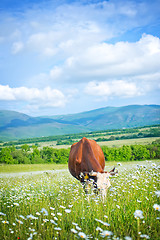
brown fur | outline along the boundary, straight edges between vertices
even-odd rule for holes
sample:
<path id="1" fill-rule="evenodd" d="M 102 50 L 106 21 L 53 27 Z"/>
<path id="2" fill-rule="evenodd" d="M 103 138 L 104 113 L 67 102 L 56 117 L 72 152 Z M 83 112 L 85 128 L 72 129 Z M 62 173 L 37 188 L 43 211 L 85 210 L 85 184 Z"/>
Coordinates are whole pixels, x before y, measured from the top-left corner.
<path id="1" fill-rule="evenodd" d="M 96 172 L 104 173 L 105 161 L 104 155 L 102 150 L 98 144 L 97 145 L 96 141 L 87 139 L 88 138 L 83 137 L 79 142 L 73 144 L 71 147 L 69 158 L 68 167 L 71 174 L 71 175 L 79 180 L 81 180 L 80 177 L 80 173 L 89 172 L 93 171 Z"/>

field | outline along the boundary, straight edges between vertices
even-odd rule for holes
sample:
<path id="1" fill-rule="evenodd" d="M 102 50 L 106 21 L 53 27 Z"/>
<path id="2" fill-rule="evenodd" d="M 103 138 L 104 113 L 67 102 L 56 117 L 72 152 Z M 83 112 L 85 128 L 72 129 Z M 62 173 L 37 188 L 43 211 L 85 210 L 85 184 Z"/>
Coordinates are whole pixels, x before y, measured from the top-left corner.
<path id="1" fill-rule="evenodd" d="M 0 173 L 11 173 L 26 172 L 41 171 L 54 170 L 67 169 L 67 164 L 19 164 L 17 165 L 13 164 L 9 165 L 5 164 L 1 164 L 0 167 Z"/>
<path id="2" fill-rule="evenodd" d="M 152 143 L 152 142 L 160 139 L 160 137 L 149 137 L 147 138 L 128 139 L 119 140 L 107 141 L 101 141 L 97 143 L 101 146 L 116 147 L 120 147 L 124 145 L 141 144 L 143 145 Z M 47 142 L 38 142 L 38 149 L 42 149 L 42 148 L 47 146 L 50 147 L 58 149 L 65 148 L 63 149 L 71 148 L 69 147 L 73 144 L 66 145 L 68 144 L 62 145 L 64 144 L 58 145 L 55 144 L 58 142 L 54 141 L 49 141 Z M 80 139 L 75 139 L 75 142 L 79 141 L 81 139 L 79 138 Z M 34 144 L 28 144 L 31 146 Z M 20 147 L 22 145 L 16 145 Z"/>
<path id="3" fill-rule="evenodd" d="M 119 175 L 111 178 L 111 186 L 108 190 L 106 199 L 103 202 L 100 195 L 94 195 L 92 192 L 88 195 L 85 194 L 80 183 L 69 174 L 66 164 L 64 171 L 55 171 L 43 172 L 36 175 L 31 173 L 19 175 L 11 175 L 7 176 L 1 175 L 0 206 L 0 239 L 29 239 L 44 239 L 48 240 L 53 239 L 103 239 L 123 239 L 127 240 L 146 239 L 158 240 L 160 232 L 159 231 L 160 227 L 159 222 L 160 218 L 159 213 L 160 209 L 159 200 L 160 193 L 159 184 L 159 177 L 158 175 L 160 160 L 149 161 L 124 163 L 118 163 L 117 167 L 119 171 Z M 110 170 L 114 163 L 107 163 L 107 170 Z M 10 172 L 9 167 L 2 172 Z M 38 164 L 36 170 L 42 170 Z M 50 164 L 50 171 L 55 167 Z M 26 166 L 28 171 L 32 170 L 25 165 L 24 170 Z M 18 170 L 22 171 L 23 167 Z M 44 166 L 43 170 L 47 170 Z"/>

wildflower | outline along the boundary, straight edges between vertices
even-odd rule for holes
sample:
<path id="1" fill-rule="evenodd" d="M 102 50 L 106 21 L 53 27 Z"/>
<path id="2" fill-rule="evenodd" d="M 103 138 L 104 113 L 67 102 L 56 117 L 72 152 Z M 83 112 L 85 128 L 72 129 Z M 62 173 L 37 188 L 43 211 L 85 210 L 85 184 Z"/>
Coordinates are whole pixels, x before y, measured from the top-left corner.
<path id="1" fill-rule="evenodd" d="M 38 212 L 36 212 L 36 215 L 40 216 L 40 213 Z"/>
<path id="2" fill-rule="evenodd" d="M 140 236 L 141 238 L 150 239 L 150 237 L 149 236 L 145 234 L 141 234 Z"/>
<path id="3" fill-rule="evenodd" d="M 27 218 L 32 220 L 35 219 L 39 219 L 31 214 L 26 216 L 28 217 Z"/>
<path id="4" fill-rule="evenodd" d="M 123 165 L 119 162 L 118 161 L 117 166 L 121 166 Z"/>
<path id="5" fill-rule="evenodd" d="M 22 215 L 19 215 L 19 217 L 25 220 L 27 219 Z"/>
<path id="6" fill-rule="evenodd" d="M 110 224 L 106 222 L 102 222 L 104 221 L 100 222 L 105 226 L 110 226 Z"/>
<path id="7" fill-rule="evenodd" d="M 19 206 L 19 203 L 12 203 L 16 206 Z"/>
<path id="8" fill-rule="evenodd" d="M 33 238 L 33 234 L 31 233 L 29 238 L 26 240 L 32 240 Z"/>
<path id="9" fill-rule="evenodd" d="M 81 232 L 79 232 L 78 235 L 80 237 L 86 239 L 87 237 L 87 235 L 85 233 Z"/>
<path id="10" fill-rule="evenodd" d="M 51 210 L 55 210 L 55 208 L 51 207 L 50 208 Z"/>
<path id="11" fill-rule="evenodd" d="M 55 225 L 58 225 L 54 220 L 50 219 L 50 222 Z"/>
<path id="12" fill-rule="evenodd" d="M 141 218 L 139 219 L 145 218 L 143 216 L 143 212 L 140 210 L 136 210 L 134 213 L 135 218 Z"/>
<path id="13" fill-rule="evenodd" d="M 44 213 L 44 216 L 48 216 L 48 211 L 44 208 L 42 208 L 41 213 Z"/>
<path id="14" fill-rule="evenodd" d="M 62 216 L 62 213 L 57 213 L 57 215 Z"/>
<path id="15" fill-rule="evenodd" d="M 43 221 L 44 223 L 50 221 L 47 219 L 43 219 Z"/>
<path id="16" fill-rule="evenodd" d="M 78 226 L 76 226 L 76 229 L 80 231 L 82 229 Z"/>
<path id="17" fill-rule="evenodd" d="M 65 209 L 66 214 L 67 213 L 70 213 L 72 211 L 69 209 Z"/>
<path id="18" fill-rule="evenodd" d="M 160 195 L 160 191 L 156 191 L 155 193 L 157 196 L 158 198 Z"/>
<path id="19" fill-rule="evenodd" d="M 98 227 L 97 226 L 96 231 L 101 231 L 102 233 L 103 229 L 102 228 Z"/>
<path id="20" fill-rule="evenodd" d="M 156 204 L 154 204 L 153 207 L 154 209 L 160 211 L 160 205 Z"/>
<path id="21" fill-rule="evenodd" d="M 101 231 L 101 236 L 104 237 L 113 235 L 114 234 L 110 231 L 106 230 L 102 232 Z"/>
<path id="22" fill-rule="evenodd" d="M 20 220 L 16 219 L 16 220 L 19 224 L 23 224 L 24 223 Z"/>
<path id="23" fill-rule="evenodd" d="M 9 222 L 5 220 L 3 221 L 2 222 L 2 223 L 7 224 L 9 224 Z"/>
<path id="24" fill-rule="evenodd" d="M 69 208 L 73 207 L 73 205 L 68 205 Z"/>
<path id="25" fill-rule="evenodd" d="M 0 215 L 5 216 L 7 215 L 5 214 L 1 212 L 0 211 Z"/>
<path id="26" fill-rule="evenodd" d="M 72 232 L 75 234 L 77 233 L 77 230 L 76 230 L 72 228 L 71 231 Z"/>
<path id="27" fill-rule="evenodd" d="M 127 236 L 123 239 L 127 240 L 131 240 L 133 239 L 129 236 Z"/>
<path id="28" fill-rule="evenodd" d="M 59 219 L 57 217 L 53 217 L 55 218 L 53 219 L 57 221 Z"/>
<path id="29" fill-rule="evenodd" d="M 65 207 L 61 205 L 60 204 L 60 208 L 65 209 L 67 207 Z"/>
<path id="30" fill-rule="evenodd" d="M 103 220 L 95 219 L 97 221 L 101 223 L 106 226 L 110 226 L 110 224 L 106 222 L 101 221 Z"/>
<path id="31" fill-rule="evenodd" d="M 157 165 L 154 163 L 152 163 L 151 166 L 154 167 Z"/>
<path id="32" fill-rule="evenodd" d="M 73 222 L 72 223 L 73 225 L 78 226 L 78 224 Z"/>
<path id="33" fill-rule="evenodd" d="M 115 206 L 119 209 L 120 209 L 120 206 L 118 205 Z"/>
<path id="34" fill-rule="evenodd" d="M 58 227 L 53 228 L 57 231 L 61 231 L 61 229 L 62 228 Z"/>
<path id="35" fill-rule="evenodd" d="M 29 228 L 29 231 L 34 232 L 35 232 L 35 229 L 33 229 Z"/>

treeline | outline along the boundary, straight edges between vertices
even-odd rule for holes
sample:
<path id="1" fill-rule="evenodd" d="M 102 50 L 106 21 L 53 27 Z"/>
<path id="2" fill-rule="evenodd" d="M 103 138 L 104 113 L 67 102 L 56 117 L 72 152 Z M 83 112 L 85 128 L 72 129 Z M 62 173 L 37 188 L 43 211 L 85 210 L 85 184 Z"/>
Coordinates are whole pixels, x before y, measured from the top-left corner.
<path id="1" fill-rule="evenodd" d="M 107 134 L 106 133 L 106 137 L 102 137 L 94 138 L 93 137 L 95 137 L 95 133 L 93 136 L 92 134 L 92 140 L 93 139 L 97 142 L 112 141 L 116 140 L 133 139 L 143 138 L 156 137 L 160 137 L 160 129 L 158 128 L 154 128 L 152 129 L 146 130 L 145 132 L 141 132 L 135 133 L 133 132 L 137 132 L 137 130 L 131 131 L 135 134 L 128 134 L 120 135 L 123 133 L 118 132 L 114 133 L 115 135 Z M 56 145 L 71 145 L 76 141 L 71 140 L 73 139 L 68 139 L 66 140 L 58 140 Z M 108 135 L 111 135 L 109 138 Z M 118 135 L 119 133 L 119 136 L 116 136 Z M 90 135 L 89 137 L 91 137 Z"/>
<path id="2" fill-rule="evenodd" d="M 97 138 L 96 140 L 97 142 L 104 141 L 122 140 L 127 139 L 132 139 L 143 138 L 156 137 L 160 137 L 160 128 L 154 128 L 149 130 L 148 130 L 144 132 L 140 132 L 136 134 L 132 134 L 119 136 L 113 136 L 113 135 L 108 138 Z"/>
<path id="3" fill-rule="evenodd" d="M 0 163 L 11 164 L 32 164 L 47 163 L 51 163 L 64 164 L 68 162 L 68 160 L 70 149 L 56 149 L 49 147 L 43 147 L 42 151 L 41 149 L 40 151 L 37 146 L 34 145 L 31 147 L 26 144 L 21 146 L 21 149 L 16 149 L 15 146 L 7 147 L 2 148 L 0 154 Z"/>
<path id="4" fill-rule="evenodd" d="M 152 126 L 148 126 L 132 128 L 122 129 L 112 129 L 100 131 L 93 131 L 85 133 L 70 134 L 53 136 L 44 137 L 30 138 L 26 139 L 22 139 L 15 141 L 10 141 L 2 144 L 5 146 L 19 145 L 28 144 L 33 144 L 41 142 L 57 141 L 57 145 L 69 145 L 73 143 L 73 139 L 80 139 L 85 136 L 85 137 L 95 139 L 93 138 L 100 137 L 95 141 L 110 141 L 110 138 L 102 138 L 105 136 L 111 136 L 111 141 L 112 139 L 112 135 L 114 135 L 115 136 L 114 140 L 119 139 L 129 139 L 133 138 L 152 137 L 156 137 L 160 136 L 160 130 L 159 125 L 154 125 Z M 120 136 L 116 136 L 115 135 L 120 135 L 123 134 L 122 138 L 118 137 Z"/>
<path id="5" fill-rule="evenodd" d="M 39 150 L 37 146 L 33 145 L 32 147 L 26 144 L 25 144 L 21 146 L 21 149 L 16 149 L 15 146 L 7 147 L 2 148 L 0 152 L 0 163 L 7 164 L 27 164 L 50 163 L 59 163 L 64 164 L 68 162 L 70 148 L 66 149 L 56 149 L 49 147 L 43 147 L 43 149 Z M 125 145 L 121 147 L 118 148 L 114 147 L 110 148 L 106 146 L 103 146 L 102 149 L 104 153 L 106 161 L 136 161 L 150 159 L 160 159 L 160 140 L 156 140 L 158 141 L 154 141 L 152 144 L 146 145 L 133 145 L 129 146 Z"/>
<path id="6" fill-rule="evenodd" d="M 102 149 L 104 153 L 105 159 L 108 161 L 137 161 L 153 159 L 160 159 L 160 140 L 158 140 L 153 142 L 151 143 L 153 144 L 145 145 L 129 145 L 131 146 L 125 145 L 123 146 L 118 148 L 114 147 L 110 148 L 106 146 L 102 146 Z"/>

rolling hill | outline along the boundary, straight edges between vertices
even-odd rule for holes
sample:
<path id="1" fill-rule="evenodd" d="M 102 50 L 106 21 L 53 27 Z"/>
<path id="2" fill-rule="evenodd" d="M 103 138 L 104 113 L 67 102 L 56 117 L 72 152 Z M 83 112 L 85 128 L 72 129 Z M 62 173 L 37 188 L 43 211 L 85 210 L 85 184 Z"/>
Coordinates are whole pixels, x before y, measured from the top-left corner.
<path id="1" fill-rule="evenodd" d="M 91 111 L 74 114 L 52 116 L 48 116 L 32 117 L 25 114 L 13 111 L 3 110 L 0 111 L 0 140 L 4 141 L 21 139 L 22 138 L 26 138 L 46 136 L 56 135 L 60 135 L 72 133 L 76 133 L 92 131 L 110 129 L 114 129 L 136 127 L 148 125 L 160 124 L 160 105 L 128 105 L 130 106 L 118 107 L 108 107 L 97 109 Z"/>

